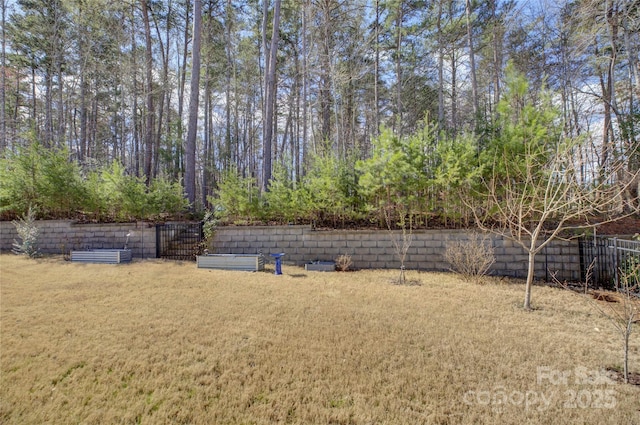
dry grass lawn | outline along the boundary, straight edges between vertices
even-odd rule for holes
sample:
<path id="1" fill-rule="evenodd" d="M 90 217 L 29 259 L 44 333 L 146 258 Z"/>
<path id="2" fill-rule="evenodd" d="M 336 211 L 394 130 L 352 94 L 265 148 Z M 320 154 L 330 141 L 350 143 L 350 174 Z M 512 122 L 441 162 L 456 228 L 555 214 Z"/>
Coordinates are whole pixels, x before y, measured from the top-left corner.
<path id="1" fill-rule="evenodd" d="M 203 270 L 190 263 L 143 261 L 117 266 L 68 263 L 57 257 L 32 260 L 11 255 L 0 255 L 0 424 L 15 424 L 433 424 L 640 424 L 640 387 L 613 382 L 601 371 L 621 365 L 621 343 L 610 324 L 574 293 L 546 287 L 533 288 L 534 312 L 522 311 L 523 285 L 497 281 L 480 286 L 464 283 L 452 275 L 408 272 L 408 278 L 420 280 L 421 286 L 390 285 L 397 271 L 363 271 L 348 273 L 315 273 L 284 265 L 284 275 Z M 631 370 L 640 370 L 640 330 L 636 328 L 631 350 Z"/>

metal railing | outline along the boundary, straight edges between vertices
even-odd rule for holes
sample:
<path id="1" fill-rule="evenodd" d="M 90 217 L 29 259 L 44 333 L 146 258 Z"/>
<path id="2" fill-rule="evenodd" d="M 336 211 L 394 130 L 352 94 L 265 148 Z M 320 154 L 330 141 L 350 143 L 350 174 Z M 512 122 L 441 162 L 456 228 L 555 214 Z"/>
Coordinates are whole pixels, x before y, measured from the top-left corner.
<path id="1" fill-rule="evenodd" d="M 187 261 L 195 261 L 198 254 L 200 254 L 204 238 L 203 227 L 203 222 L 197 223 L 174 223 L 160 224 L 156 225 L 156 257 L 160 258 Z"/>
<path id="2" fill-rule="evenodd" d="M 602 236 L 583 237 L 579 241 L 581 276 L 582 282 L 586 282 L 590 287 L 599 287 L 612 290 L 620 286 L 621 279 L 626 278 L 631 285 L 639 283 L 638 268 L 640 264 L 640 241 L 606 237 Z"/>

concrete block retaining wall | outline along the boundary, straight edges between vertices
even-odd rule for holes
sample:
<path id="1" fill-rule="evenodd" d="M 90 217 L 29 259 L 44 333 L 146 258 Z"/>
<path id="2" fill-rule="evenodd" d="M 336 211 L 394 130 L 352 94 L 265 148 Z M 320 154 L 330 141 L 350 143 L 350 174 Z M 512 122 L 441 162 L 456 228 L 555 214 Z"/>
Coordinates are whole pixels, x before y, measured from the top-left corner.
<path id="1" fill-rule="evenodd" d="M 350 254 L 354 268 L 400 268 L 400 263 L 395 253 L 393 238 L 402 245 L 402 234 L 398 231 L 391 234 L 387 231 L 361 230 L 315 230 L 308 226 L 284 226 L 242 227 L 218 227 L 212 245 L 212 252 L 221 253 L 256 253 L 261 250 L 268 258 L 270 253 L 285 252 L 284 263 L 301 266 L 310 261 L 331 261 L 343 254 Z M 443 256 L 448 242 L 468 239 L 469 232 L 464 230 L 420 230 L 412 232 L 412 240 L 405 262 L 407 269 L 438 271 L 448 271 L 450 266 Z M 579 249 L 577 241 L 558 241 L 553 242 L 536 257 L 536 279 L 548 279 L 551 272 L 555 272 L 558 278 L 576 281 L 580 279 Z M 494 274 L 526 278 L 528 261 L 527 253 L 512 241 L 492 235 L 491 240 L 496 260 L 490 271 Z"/>
<path id="2" fill-rule="evenodd" d="M 134 258 L 156 258 L 156 240 L 155 227 L 151 224 L 142 222 L 132 223 L 84 224 L 78 224 L 68 220 L 44 220 L 36 222 L 39 229 L 38 247 L 40 252 L 44 254 L 69 254 L 71 250 L 123 248 L 127 239 L 126 234 L 130 233 L 128 244 Z M 14 240 L 18 237 L 14 225 L 8 221 L 0 221 L 0 251 L 10 251 Z"/>
<path id="3" fill-rule="evenodd" d="M 395 253 L 393 239 L 402 244 L 401 231 L 391 234 L 387 231 L 363 230 L 315 230 L 308 226 L 232 226 L 218 228 L 211 244 L 210 253 L 254 254 L 261 250 L 271 263 L 270 253 L 285 252 L 284 263 L 301 266 L 310 261 L 331 261 L 343 254 L 350 254 L 354 268 L 399 268 L 400 264 Z M 68 254 L 72 249 L 105 249 L 122 248 L 126 240 L 126 233 L 131 232 L 128 245 L 135 258 L 156 258 L 156 240 L 155 227 L 150 223 L 77 224 L 67 220 L 38 221 L 40 231 L 39 246 L 41 252 L 47 254 Z M 435 271 L 449 271 L 449 265 L 444 258 L 444 252 L 448 242 L 468 239 L 468 232 L 463 230 L 413 230 L 411 245 L 407 253 L 405 264 L 408 269 Z M 557 278 L 576 281 L 580 279 L 579 249 L 577 241 L 554 241 L 537 256 L 535 273 L 538 279 L 547 279 L 550 272 L 557 272 Z M 513 242 L 491 235 L 496 261 L 491 270 L 492 274 L 520 277 L 525 277 L 527 272 L 527 253 Z M 17 235 L 12 222 L 0 222 L 0 250 L 9 252 Z"/>

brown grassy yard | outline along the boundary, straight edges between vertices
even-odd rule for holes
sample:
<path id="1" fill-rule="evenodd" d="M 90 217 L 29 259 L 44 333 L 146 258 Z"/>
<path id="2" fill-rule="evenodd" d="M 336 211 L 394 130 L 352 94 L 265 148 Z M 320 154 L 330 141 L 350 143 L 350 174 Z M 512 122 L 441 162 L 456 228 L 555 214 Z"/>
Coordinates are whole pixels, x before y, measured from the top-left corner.
<path id="1" fill-rule="evenodd" d="M 422 286 L 397 286 L 389 283 L 397 271 L 362 271 L 350 273 L 315 273 L 284 265 L 284 274 L 206 271 L 192 264 L 144 260 L 127 265 L 86 265 L 64 262 L 60 257 L 31 260 L 10 255 L 0 255 L 0 279 L 0 424 L 181 424 L 526 424 L 640 424 L 640 387 L 609 381 L 600 371 L 621 365 L 621 344 L 610 324 L 574 293 L 546 287 L 533 288 L 534 312 L 521 310 L 522 285 L 497 281 L 482 286 L 461 282 L 453 275 L 409 272 L 408 277 L 422 282 Z M 631 350 L 631 370 L 640 370 L 640 329 L 636 328 Z"/>

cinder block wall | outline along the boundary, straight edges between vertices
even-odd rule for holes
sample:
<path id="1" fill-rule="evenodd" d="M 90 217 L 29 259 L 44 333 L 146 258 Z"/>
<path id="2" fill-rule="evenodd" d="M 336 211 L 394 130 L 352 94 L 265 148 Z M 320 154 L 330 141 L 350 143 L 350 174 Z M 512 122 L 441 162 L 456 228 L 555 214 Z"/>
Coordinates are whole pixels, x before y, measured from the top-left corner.
<path id="1" fill-rule="evenodd" d="M 282 259 L 286 264 L 303 265 L 311 261 L 330 261 L 343 254 L 350 254 L 355 268 L 400 268 L 400 263 L 395 253 L 394 240 L 402 245 L 402 232 L 396 232 L 365 230 L 315 230 L 308 226 L 275 226 L 255 227 L 224 227 L 217 229 L 211 248 L 215 253 L 256 253 L 261 250 L 269 260 L 270 253 L 283 252 L 287 255 Z M 412 239 L 405 263 L 408 269 L 439 271 L 449 270 L 449 265 L 444 258 L 444 252 L 448 242 L 468 239 L 469 233 L 463 230 L 421 230 L 412 232 Z M 536 279 L 548 279 L 551 272 L 557 273 L 559 279 L 580 280 L 579 250 L 577 241 L 554 241 L 536 257 Z M 492 235 L 491 240 L 494 250 L 496 261 L 491 270 L 493 274 L 526 278 L 528 262 L 527 253 L 512 241 Z"/>
<path id="2" fill-rule="evenodd" d="M 217 228 L 210 252 L 223 253 L 255 253 L 262 251 L 269 261 L 271 253 L 285 252 L 284 263 L 302 266 L 311 261 L 331 261 L 343 254 L 350 254 L 355 268 L 400 268 L 400 263 L 395 253 L 394 240 L 402 245 L 402 232 L 363 230 L 315 230 L 308 226 L 234 226 Z M 77 224 L 67 220 L 38 221 L 40 231 L 39 246 L 41 252 L 47 254 L 63 254 L 75 249 L 105 249 L 120 248 L 124 246 L 127 233 L 131 232 L 128 247 L 132 249 L 134 258 L 156 258 L 156 242 L 155 227 L 150 223 Z M 468 239 L 469 233 L 463 230 L 421 230 L 412 232 L 412 241 L 404 264 L 409 269 L 436 271 L 447 271 L 450 265 L 444 260 L 444 252 L 448 242 Z M 557 273 L 557 278 L 576 281 L 580 278 L 579 252 L 577 241 L 554 241 L 536 257 L 536 279 L 547 279 L 551 272 Z M 512 241 L 491 235 L 496 261 L 491 270 L 493 274 L 520 277 L 526 277 L 528 258 L 526 252 Z M 0 222 L 0 250 L 9 252 L 17 235 L 12 222 Z"/>
<path id="3" fill-rule="evenodd" d="M 68 220 L 43 220 L 36 223 L 39 230 L 39 251 L 44 254 L 69 254 L 70 250 L 89 249 L 106 249 L 123 248 L 127 240 L 126 235 L 130 233 L 127 247 L 131 249 L 134 258 L 156 258 L 156 234 L 153 225 L 145 222 L 97 224 L 78 224 Z M 1 221 L 0 226 L 0 251 L 11 251 L 13 242 L 18 236 L 14 225 L 8 221 Z"/>

